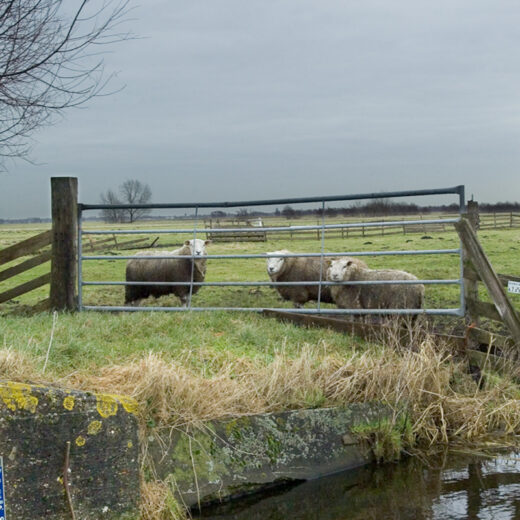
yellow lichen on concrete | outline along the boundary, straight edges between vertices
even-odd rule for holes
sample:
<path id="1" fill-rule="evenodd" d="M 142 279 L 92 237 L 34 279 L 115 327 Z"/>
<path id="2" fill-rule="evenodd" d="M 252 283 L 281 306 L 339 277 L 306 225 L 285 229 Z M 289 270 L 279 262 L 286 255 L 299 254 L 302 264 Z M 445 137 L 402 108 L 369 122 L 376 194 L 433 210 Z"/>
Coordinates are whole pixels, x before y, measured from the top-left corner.
<path id="1" fill-rule="evenodd" d="M 88 426 L 87 433 L 90 435 L 96 435 L 101 431 L 102 427 L 102 423 L 103 422 L 95 420 L 97 421 L 92 421 Z"/>
<path id="2" fill-rule="evenodd" d="M 138 408 L 138 404 L 136 400 L 132 398 L 125 396 L 117 396 L 118 401 L 119 400 L 126 411 L 127 412 L 133 414 L 137 414 Z"/>
<path id="3" fill-rule="evenodd" d="M 97 400 L 97 411 L 104 419 L 117 414 L 118 407 L 118 403 L 117 399 L 113 396 L 106 394 L 99 394 L 96 396 Z"/>
<path id="4" fill-rule="evenodd" d="M 27 410 L 35 414 L 38 403 L 38 398 L 32 395 L 32 387 L 27 384 L 11 382 L 6 383 L 0 383 L 0 397 L 10 411 L 23 410 Z"/>
<path id="5" fill-rule="evenodd" d="M 78 436 L 75 442 L 78 447 L 81 447 L 85 445 L 86 441 L 86 439 L 82 436 Z"/>
<path id="6" fill-rule="evenodd" d="M 64 398 L 63 403 L 63 407 L 68 410 L 71 411 L 74 407 L 75 402 L 73 396 L 68 396 Z"/>
<path id="7" fill-rule="evenodd" d="M 132 414 L 137 414 L 138 409 L 138 405 L 137 401 L 130 397 L 110 394 L 96 394 L 98 413 L 104 418 L 117 414 L 119 404 L 121 404 L 125 411 Z"/>

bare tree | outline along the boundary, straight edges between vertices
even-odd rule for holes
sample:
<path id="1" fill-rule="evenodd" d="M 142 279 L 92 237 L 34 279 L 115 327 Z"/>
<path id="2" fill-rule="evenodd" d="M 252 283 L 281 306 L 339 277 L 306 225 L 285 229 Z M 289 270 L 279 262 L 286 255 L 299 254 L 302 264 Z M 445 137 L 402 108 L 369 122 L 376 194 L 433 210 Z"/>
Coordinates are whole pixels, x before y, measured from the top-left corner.
<path id="1" fill-rule="evenodd" d="M 107 222 L 113 223 L 117 223 L 124 222 L 125 216 L 123 210 L 119 209 L 114 209 L 105 209 L 101 210 L 101 215 L 103 219 Z M 113 191 L 109 189 L 106 193 L 101 193 L 100 199 L 103 204 L 117 205 L 122 203 L 117 196 Z"/>
<path id="2" fill-rule="evenodd" d="M 118 196 L 111 190 L 101 194 L 100 198 L 103 204 L 119 205 L 124 204 L 147 204 L 151 201 L 152 193 L 148 184 L 144 184 L 137 180 L 127 180 L 119 186 L 119 192 L 120 196 Z M 102 217 L 108 222 L 133 222 L 149 214 L 151 210 L 147 208 L 109 208 L 102 210 Z"/>
<path id="3" fill-rule="evenodd" d="M 106 93 L 105 87 L 109 79 L 104 72 L 104 61 L 99 55 L 99 45 L 112 43 L 127 38 L 118 28 L 127 10 L 129 0 L 2 0 L 0 4 L 0 166 L 4 166 L 6 157 L 26 157 L 28 152 L 30 135 L 40 126 L 54 122 L 52 117 L 66 108 L 80 105 L 101 93 Z"/>
<path id="4" fill-rule="evenodd" d="M 120 193 L 124 204 L 146 204 L 150 202 L 152 195 L 151 190 L 148 184 L 144 184 L 137 180 L 126 180 L 120 187 Z M 125 220 L 131 223 L 149 214 L 152 210 L 145 208 L 129 208 L 123 210 L 126 216 Z"/>

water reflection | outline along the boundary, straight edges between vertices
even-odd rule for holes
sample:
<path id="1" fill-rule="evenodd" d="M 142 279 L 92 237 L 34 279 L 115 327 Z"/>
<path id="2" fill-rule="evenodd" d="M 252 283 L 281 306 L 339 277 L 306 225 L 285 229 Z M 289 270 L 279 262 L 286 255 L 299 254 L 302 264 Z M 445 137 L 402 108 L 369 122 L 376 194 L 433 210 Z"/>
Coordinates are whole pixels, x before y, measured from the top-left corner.
<path id="1" fill-rule="evenodd" d="M 520 457 L 515 453 L 493 459 L 452 455 L 439 456 L 424 462 L 414 458 L 395 465 L 373 466 L 304 483 L 282 492 L 276 491 L 221 505 L 203 511 L 197 518 L 220 520 L 429 520 L 520 520 Z"/>

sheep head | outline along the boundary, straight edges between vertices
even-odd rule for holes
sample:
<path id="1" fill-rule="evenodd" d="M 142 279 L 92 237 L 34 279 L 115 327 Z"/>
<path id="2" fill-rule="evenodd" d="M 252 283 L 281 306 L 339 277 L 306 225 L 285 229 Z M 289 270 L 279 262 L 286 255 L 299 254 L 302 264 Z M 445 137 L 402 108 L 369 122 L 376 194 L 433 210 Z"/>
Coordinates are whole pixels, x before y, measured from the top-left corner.
<path id="1" fill-rule="evenodd" d="M 282 273 L 285 267 L 287 259 L 283 256 L 291 252 L 287 250 L 279 250 L 281 251 L 267 252 L 268 257 L 267 259 L 266 266 L 267 272 L 270 277 L 278 276 Z"/>
<path id="2" fill-rule="evenodd" d="M 205 256 L 207 252 L 206 251 L 206 246 L 210 244 L 211 240 L 192 239 L 185 241 L 184 245 L 190 247 L 190 254 L 193 256 Z"/>
<path id="3" fill-rule="evenodd" d="M 331 262 L 330 266 L 327 271 L 327 279 L 333 281 L 343 281 L 350 280 L 355 272 L 360 268 L 352 259 L 344 258 L 340 258 Z"/>

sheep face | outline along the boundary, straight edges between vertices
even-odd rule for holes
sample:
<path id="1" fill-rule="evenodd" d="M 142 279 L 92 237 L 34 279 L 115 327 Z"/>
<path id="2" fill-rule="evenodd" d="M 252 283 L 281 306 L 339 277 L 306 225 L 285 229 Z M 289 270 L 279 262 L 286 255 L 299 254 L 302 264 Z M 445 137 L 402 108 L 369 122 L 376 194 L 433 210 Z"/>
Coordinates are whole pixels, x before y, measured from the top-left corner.
<path id="1" fill-rule="evenodd" d="M 265 254 L 270 255 L 274 255 L 272 256 L 267 258 L 267 265 L 266 265 L 268 276 L 275 276 L 279 274 L 283 271 L 285 264 L 286 259 L 282 256 L 282 257 L 278 256 L 273 256 L 275 255 L 284 255 L 289 251 L 283 250 L 279 250 L 281 251 L 269 252 Z"/>
<path id="2" fill-rule="evenodd" d="M 190 247 L 191 255 L 196 256 L 205 256 L 207 252 L 206 251 L 206 246 L 212 242 L 209 240 L 193 239 L 185 242 L 185 245 Z"/>
<path id="3" fill-rule="evenodd" d="M 327 278 L 332 281 L 339 281 L 348 280 L 351 278 L 353 270 L 355 269 L 354 261 L 347 259 L 343 258 L 336 260 L 332 261 L 330 266 L 327 272 Z"/>

